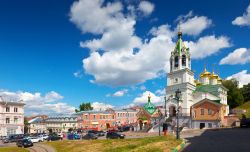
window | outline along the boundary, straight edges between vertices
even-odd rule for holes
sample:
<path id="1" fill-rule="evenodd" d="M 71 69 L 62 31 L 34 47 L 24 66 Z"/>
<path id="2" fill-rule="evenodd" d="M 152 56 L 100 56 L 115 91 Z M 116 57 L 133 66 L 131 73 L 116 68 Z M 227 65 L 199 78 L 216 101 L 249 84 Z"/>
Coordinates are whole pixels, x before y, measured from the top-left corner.
<path id="1" fill-rule="evenodd" d="M 204 109 L 201 109 L 201 115 L 204 115 Z"/>
<path id="2" fill-rule="evenodd" d="M 6 118 L 6 124 L 9 124 L 10 122 L 10 118 Z"/>
<path id="3" fill-rule="evenodd" d="M 175 67 L 178 67 L 178 56 L 176 56 L 174 60 L 175 63 L 174 64 Z"/>
<path id="4" fill-rule="evenodd" d="M 85 119 L 88 119 L 88 115 L 85 115 Z"/>
<path id="5" fill-rule="evenodd" d="M 179 82 L 178 81 L 178 78 L 175 78 L 175 83 Z"/>
<path id="6" fill-rule="evenodd" d="M 6 112 L 10 112 L 10 108 L 8 107 L 6 107 Z"/>
<path id="7" fill-rule="evenodd" d="M 96 115 L 93 115 L 93 118 L 96 119 Z"/>
<path id="8" fill-rule="evenodd" d="M 208 109 L 208 115 L 212 115 L 212 110 L 210 109 Z"/>
<path id="9" fill-rule="evenodd" d="M 182 66 L 186 66 L 186 55 L 182 55 Z"/>
<path id="10" fill-rule="evenodd" d="M 208 128 L 212 128 L 212 123 L 208 123 Z"/>
<path id="11" fill-rule="evenodd" d="M 18 108 L 16 106 L 14 109 L 14 112 L 18 112 Z"/>
<path id="12" fill-rule="evenodd" d="M 17 124 L 18 122 L 18 118 L 14 118 L 14 123 Z"/>

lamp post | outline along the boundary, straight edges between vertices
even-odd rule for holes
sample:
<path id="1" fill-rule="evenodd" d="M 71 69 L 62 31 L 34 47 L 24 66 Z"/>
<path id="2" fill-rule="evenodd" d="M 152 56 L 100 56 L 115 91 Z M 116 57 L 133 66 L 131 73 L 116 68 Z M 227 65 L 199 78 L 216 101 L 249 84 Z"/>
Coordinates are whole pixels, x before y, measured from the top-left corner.
<path id="1" fill-rule="evenodd" d="M 177 126 L 176 135 L 176 139 L 180 139 L 179 126 L 179 104 L 181 96 L 181 92 L 178 88 L 177 91 L 175 93 L 175 98 L 177 102 L 177 117 L 176 115 L 177 121 Z"/>
<path id="2" fill-rule="evenodd" d="M 159 125 L 158 129 L 159 127 L 159 137 L 161 134 L 160 135 L 161 130 L 160 132 L 161 119 L 161 113 L 159 108 L 158 110 L 159 118 L 159 122 L 158 127 Z"/>

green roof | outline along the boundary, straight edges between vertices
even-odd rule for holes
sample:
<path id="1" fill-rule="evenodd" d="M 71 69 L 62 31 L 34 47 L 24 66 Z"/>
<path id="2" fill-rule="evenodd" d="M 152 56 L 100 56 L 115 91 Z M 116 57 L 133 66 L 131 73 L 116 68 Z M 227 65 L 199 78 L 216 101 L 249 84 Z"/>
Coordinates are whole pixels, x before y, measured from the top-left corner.
<path id="1" fill-rule="evenodd" d="M 199 85 L 201 86 L 196 86 L 196 88 L 194 92 L 203 92 L 213 94 L 211 95 L 219 96 L 219 91 L 220 85 Z"/>
<path id="2" fill-rule="evenodd" d="M 183 41 L 182 40 L 182 33 L 180 32 L 178 32 L 178 40 L 175 47 L 174 52 L 177 52 L 179 55 L 184 47 L 184 52 L 185 50 L 188 54 L 189 52 L 189 48 L 186 48 Z"/>
<path id="3" fill-rule="evenodd" d="M 144 107 L 144 111 L 145 110 L 151 115 L 155 112 L 156 108 L 154 104 L 152 104 L 150 100 L 150 95 L 148 98 L 148 103 L 144 105 L 143 109 Z"/>

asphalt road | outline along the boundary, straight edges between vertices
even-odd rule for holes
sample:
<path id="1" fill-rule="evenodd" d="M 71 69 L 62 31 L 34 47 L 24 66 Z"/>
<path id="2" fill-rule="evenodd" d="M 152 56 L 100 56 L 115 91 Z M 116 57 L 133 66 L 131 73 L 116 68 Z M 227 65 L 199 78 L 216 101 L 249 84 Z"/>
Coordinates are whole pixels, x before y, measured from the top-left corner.
<path id="1" fill-rule="evenodd" d="M 233 128 L 231 129 L 225 129 L 211 130 L 207 130 L 201 133 L 200 135 L 191 137 L 186 137 L 186 138 L 188 142 L 187 146 L 184 148 L 182 152 L 250 152 L 250 128 Z"/>

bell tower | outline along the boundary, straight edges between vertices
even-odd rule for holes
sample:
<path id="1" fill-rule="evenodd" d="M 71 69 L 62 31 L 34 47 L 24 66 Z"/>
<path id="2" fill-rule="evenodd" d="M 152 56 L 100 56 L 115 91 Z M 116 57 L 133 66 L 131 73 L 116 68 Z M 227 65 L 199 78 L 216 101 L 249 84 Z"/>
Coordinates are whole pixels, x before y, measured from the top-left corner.
<path id="1" fill-rule="evenodd" d="M 178 39 L 176 43 L 176 45 L 174 49 L 171 53 L 170 62 L 170 71 L 167 75 L 167 79 L 166 94 L 168 96 L 174 96 L 176 90 L 179 88 L 182 94 L 182 102 L 181 106 L 182 112 L 185 115 L 189 116 L 190 114 L 190 108 L 193 103 L 193 98 L 192 94 L 196 87 L 194 81 L 194 73 L 191 69 L 191 55 L 189 51 L 189 48 L 186 47 L 182 39 L 182 33 L 180 30 L 178 33 Z M 172 101 L 168 103 L 172 106 L 176 102 Z"/>

